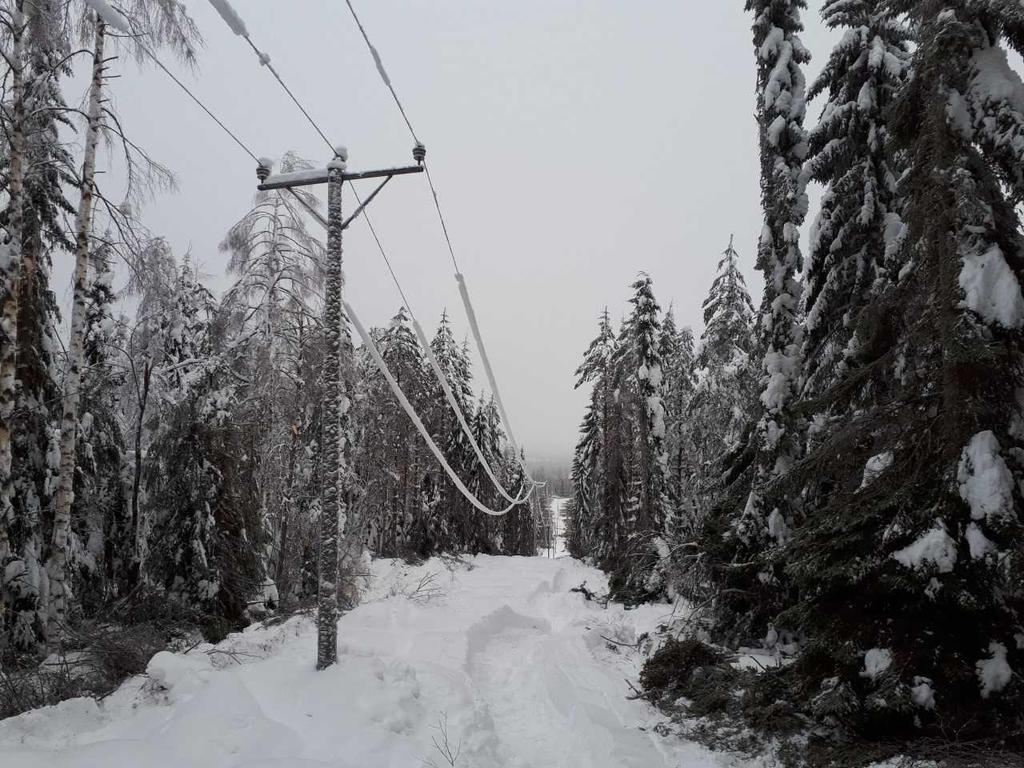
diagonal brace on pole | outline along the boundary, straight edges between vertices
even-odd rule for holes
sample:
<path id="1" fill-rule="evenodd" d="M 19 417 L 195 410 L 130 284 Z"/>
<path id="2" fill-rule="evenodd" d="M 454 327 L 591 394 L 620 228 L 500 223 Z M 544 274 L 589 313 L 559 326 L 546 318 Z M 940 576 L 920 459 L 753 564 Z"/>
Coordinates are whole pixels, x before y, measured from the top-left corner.
<path id="1" fill-rule="evenodd" d="M 351 222 L 357 218 L 374 198 L 393 177 L 393 175 L 388 175 L 374 190 L 342 224 L 342 230 L 347 229 Z"/>

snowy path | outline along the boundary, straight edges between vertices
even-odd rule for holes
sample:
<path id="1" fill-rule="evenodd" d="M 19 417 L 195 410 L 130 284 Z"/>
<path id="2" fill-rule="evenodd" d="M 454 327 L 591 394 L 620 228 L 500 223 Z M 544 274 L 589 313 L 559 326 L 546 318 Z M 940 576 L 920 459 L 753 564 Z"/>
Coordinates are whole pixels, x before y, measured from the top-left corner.
<path id="1" fill-rule="evenodd" d="M 603 610 L 568 590 L 586 579 L 592 589 L 605 586 L 602 574 L 568 558 L 510 558 L 481 556 L 472 560 L 473 569 L 449 568 L 436 559 L 416 568 L 389 561 L 375 562 L 373 583 L 363 604 L 340 620 L 340 663 L 326 672 L 313 671 L 315 632 L 309 619 L 294 619 L 276 628 L 251 630 L 183 655 L 160 654 L 150 665 L 150 675 L 131 680 L 100 706 L 83 698 L 0 722 L 0 763 L 4 768 L 85 767 L 192 768 L 417 768 L 448 765 L 432 742 L 442 740 L 438 722 L 444 722 L 453 751 L 461 745 L 456 767 L 703 768 L 743 764 L 695 746 L 655 735 L 650 728 L 661 719 L 647 704 L 629 700 L 626 678 L 635 679 L 640 659 L 628 651 L 612 650 L 601 635 L 628 643 L 665 617 L 667 606 L 650 606 L 627 612 L 616 606 Z"/>

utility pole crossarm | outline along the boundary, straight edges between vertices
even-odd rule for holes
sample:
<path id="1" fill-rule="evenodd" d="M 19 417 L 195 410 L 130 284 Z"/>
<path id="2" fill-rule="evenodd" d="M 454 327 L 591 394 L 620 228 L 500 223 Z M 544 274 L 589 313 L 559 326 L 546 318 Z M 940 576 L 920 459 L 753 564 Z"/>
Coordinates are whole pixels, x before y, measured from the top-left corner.
<path id="1" fill-rule="evenodd" d="M 264 182 L 258 185 L 257 190 L 265 191 L 323 184 L 328 182 L 329 172 L 327 168 L 290 173 L 276 174 L 268 177 Z M 420 173 L 424 171 L 424 166 L 420 165 L 347 173 L 342 173 L 342 181 L 349 181 Z"/>

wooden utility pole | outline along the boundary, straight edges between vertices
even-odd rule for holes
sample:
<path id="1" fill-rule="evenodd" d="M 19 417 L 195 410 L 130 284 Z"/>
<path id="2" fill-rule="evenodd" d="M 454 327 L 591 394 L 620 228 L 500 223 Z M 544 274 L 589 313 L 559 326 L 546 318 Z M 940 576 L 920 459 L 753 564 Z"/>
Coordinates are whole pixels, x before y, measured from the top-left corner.
<path id="1" fill-rule="evenodd" d="M 418 165 L 405 167 L 355 173 L 348 173 L 346 167 L 348 153 L 344 147 L 338 147 L 326 170 L 270 175 L 270 166 L 262 161 L 258 167 L 259 190 L 263 191 L 326 183 L 328 188 L 326 269 L 324 318 L 327 346 L 323 367 L 323 483 L 319 537 L 317 618 L 317 669 L 325 669 L 337 662 L 338 583 L 339 579 L 338 541 L 345 531 L 349 505 L 355 491 L 351 463 L 352 437 L 350 426 L 351 397 L 347 389 L 344 372 L 350 369 L 352 347 L 347 318 L 343 312 L 342 233 L 394 176 L 422 172 L 426 149 L 418 143 L 412 153 Z M 342 218 L 342 191 L 344 181 L 382 177 L 384 179 L 347 220 Z"/>

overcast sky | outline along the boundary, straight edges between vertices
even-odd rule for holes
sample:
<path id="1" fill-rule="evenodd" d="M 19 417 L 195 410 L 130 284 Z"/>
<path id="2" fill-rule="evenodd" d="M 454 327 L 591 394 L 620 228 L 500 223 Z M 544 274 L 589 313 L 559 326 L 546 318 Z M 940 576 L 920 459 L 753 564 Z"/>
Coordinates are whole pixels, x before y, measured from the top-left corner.
<path id="1" fill-rule="evenodd" d="M 760 224 L 750 21 L 739 0 L 519 0 L 355 0 L 428 153 L 458 258 L 465 273 L 516 434 L 533 459 L 569 459 L 587 396 L 573 390 L 573 372 L 606 304 L 617 319 L 625 312 L 630 283 L 641 269 L 652 275 L 661 305 L 674 304 L 678 320 L 701 332 L 701 304 L 732 232 L 756 303 L 761 283 L 753 273 L 753 255 Z M 411 141 L 342 0 L 233 0 L 258 44 L 334 142 L 349 147 L 351 170 L 410 163 Z M 178 174 L 179 192 L 161 195 L 142 212 L 150 229 L 167 236 L 180 254 L 190 248 L 217 290 L 227 285 L 218 245 L 227 228 L 249 208 L 255 189 L 254 164 L 159 71 L 121 60 L 112 69 L 126 76 L 112 81 L 115 104 L 132 139 Z M 181 76 L 258 154 L 276 157 L 291 149 L 318 163 L 328 161 L 328 149 L 257 60 L 242 38 L 234 37 L 206 0 L 187 0 L 207 43 L 197 72 Z M 429 330 L 447 306 L 460 334 L 467 331 L 452 269 L 423 177 L 397 177 L 371 206 L 373 219 L 417 315 Z M 384 324 L 401 303 L 365 227 L 357 222 L 345 235 L 347 297 L 367 324 Z M 819 68 L 834 37 L 817 22 L 819 3 L 812 0 L 804 38 Z"/>

